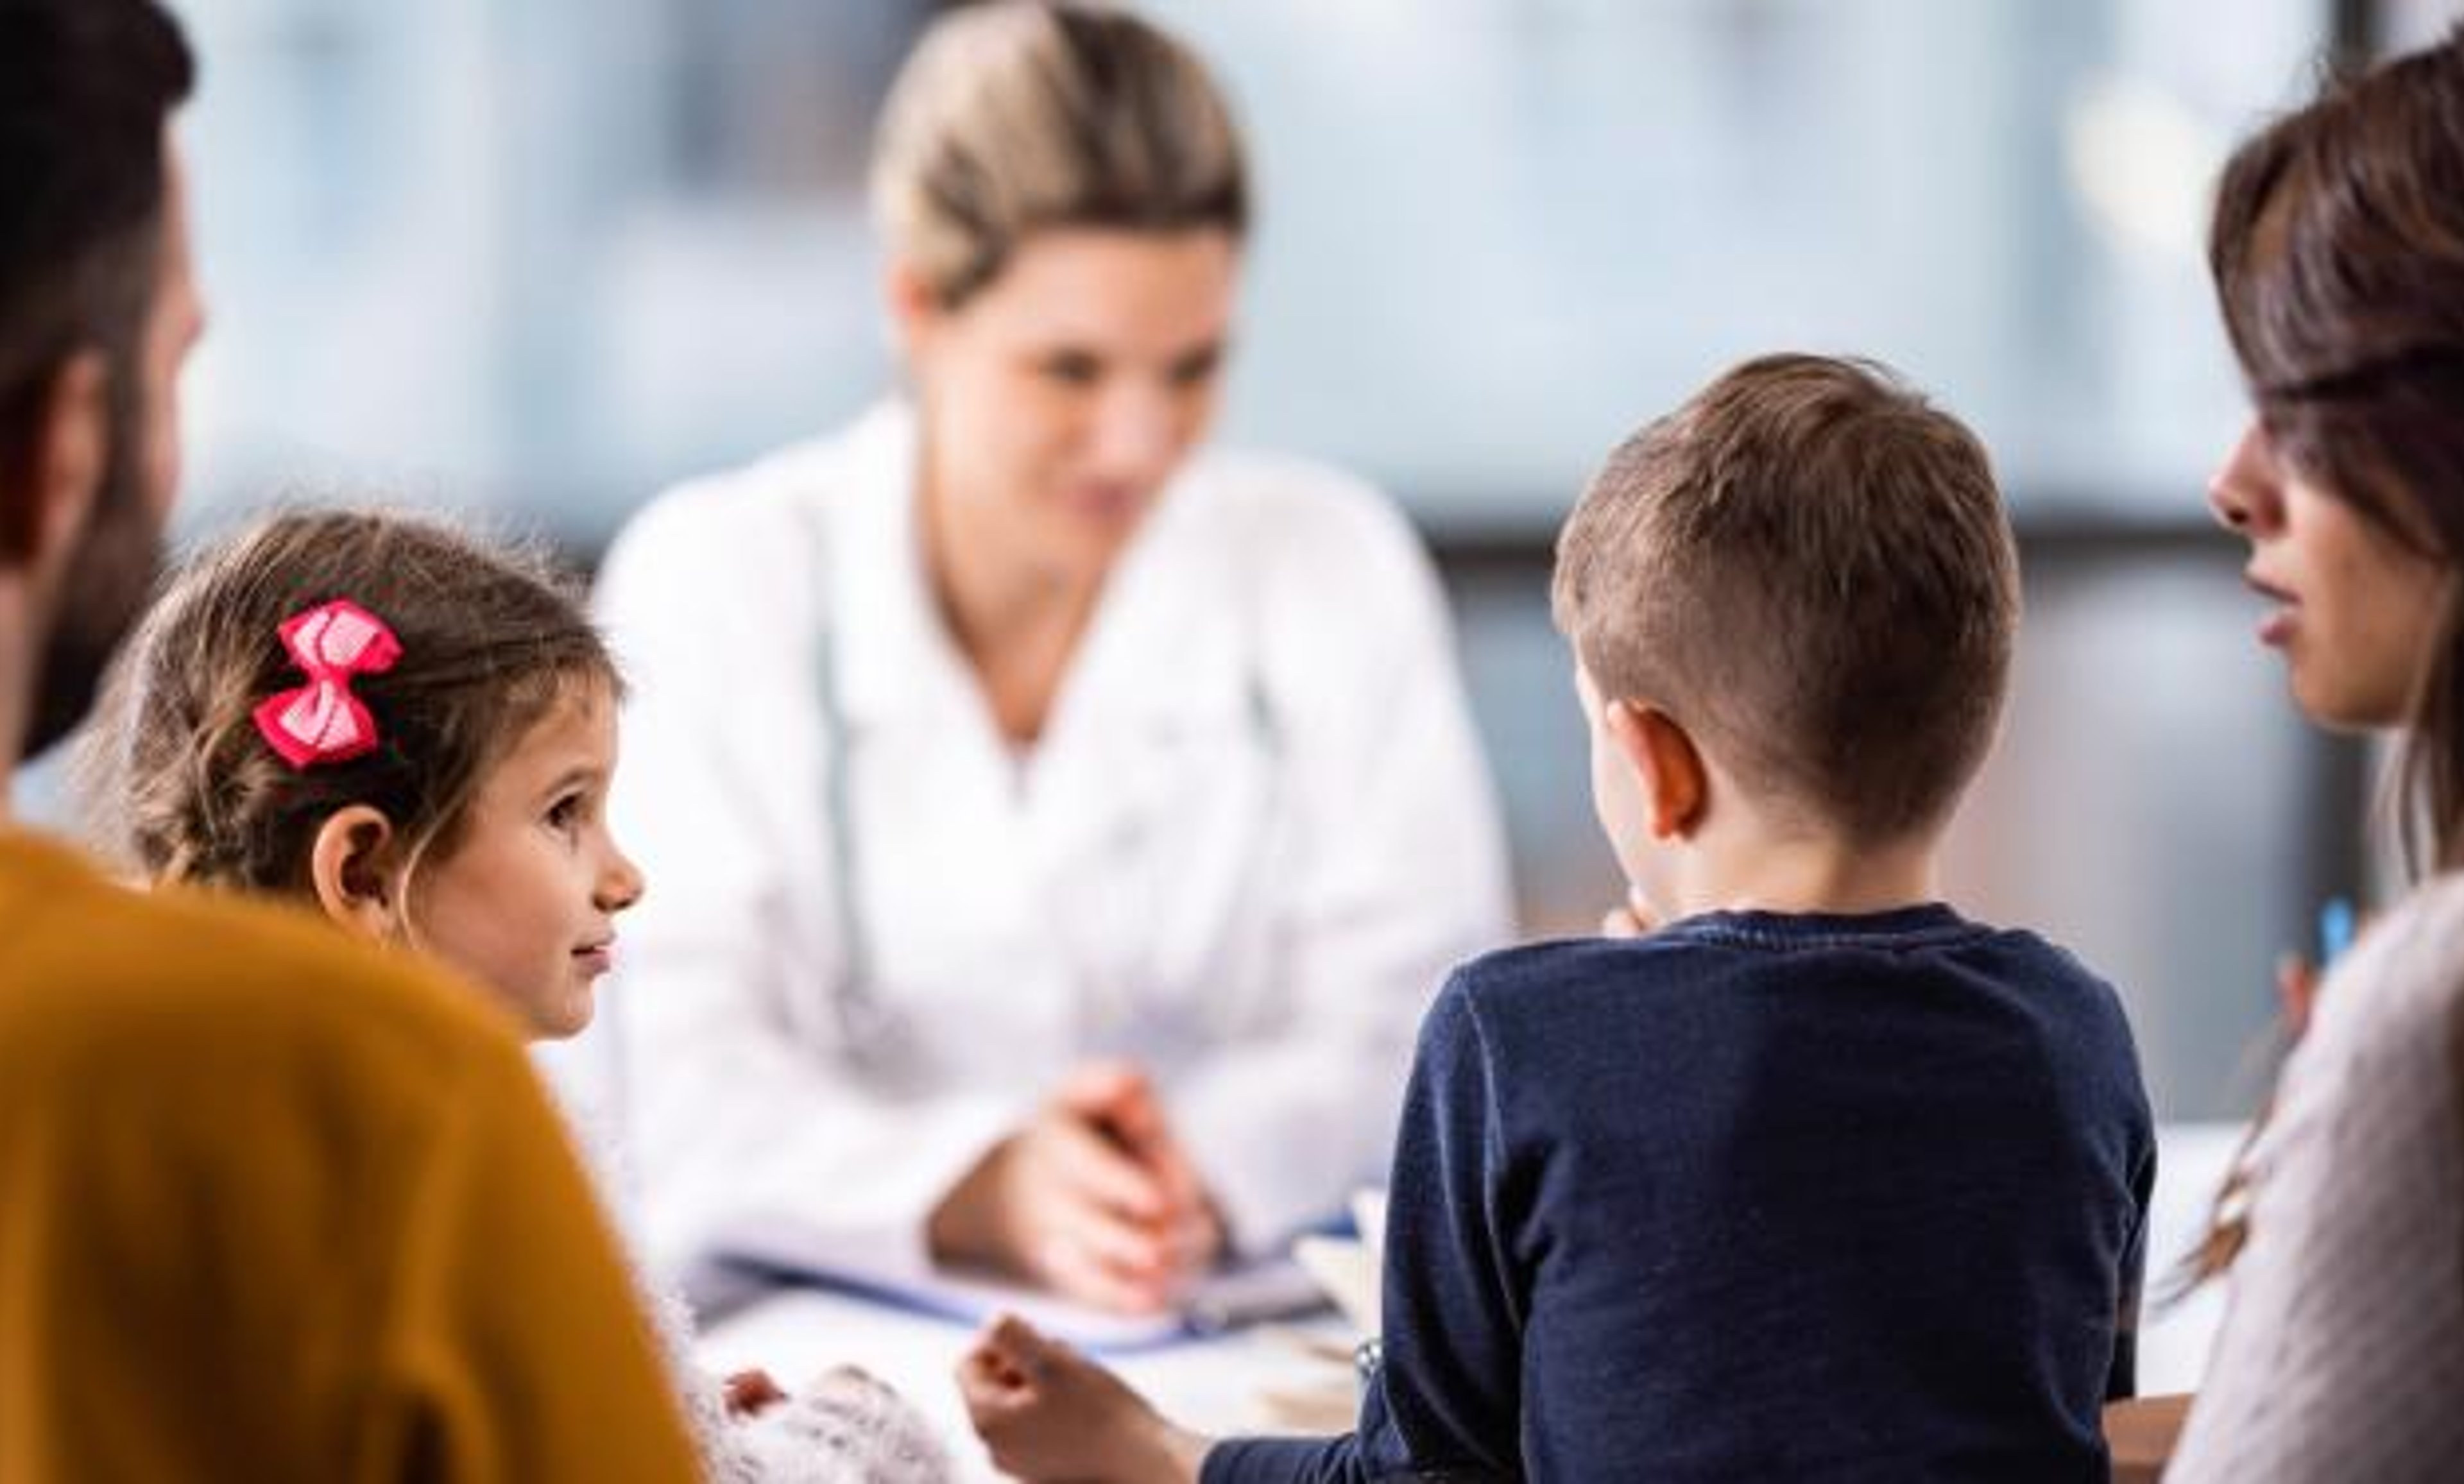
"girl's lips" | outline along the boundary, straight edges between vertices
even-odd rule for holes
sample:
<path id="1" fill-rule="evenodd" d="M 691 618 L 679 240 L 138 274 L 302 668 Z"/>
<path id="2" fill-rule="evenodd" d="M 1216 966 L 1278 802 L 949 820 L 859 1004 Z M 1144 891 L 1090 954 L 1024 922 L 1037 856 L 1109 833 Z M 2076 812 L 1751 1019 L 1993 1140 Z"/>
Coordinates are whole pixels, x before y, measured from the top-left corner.
<path id="1" fill-rule="evenodd" d="M 578 963 L 592 976 L 604 975 L 612 968 L 612 944 L 575 949 L 574 956 Z"/>

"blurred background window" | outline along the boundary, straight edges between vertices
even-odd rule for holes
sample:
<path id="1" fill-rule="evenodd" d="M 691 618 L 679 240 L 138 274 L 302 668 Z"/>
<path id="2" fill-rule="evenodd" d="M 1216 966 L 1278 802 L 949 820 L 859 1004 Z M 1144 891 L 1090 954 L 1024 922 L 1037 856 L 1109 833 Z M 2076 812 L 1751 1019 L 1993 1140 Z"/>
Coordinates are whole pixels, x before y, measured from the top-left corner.
<path id="1" fill-rule="evenodd" d="M 2234 578 L 2238 550 L 2205 524 L 2203 479 L 2243 415 L 2200 257 L 2207 194 L 2225 149 L 2263 114 L 2301 98 L 2322 57 L 2428 39 L 2456 5 L 2270 0 L 1155 0 L 1145 8 L 1209 55 L 1244 114 L 1263 189 L 1224 437 L 1322 455 L 1372 475 L 1404 501 L 1446 566 L 1481 721 L 1508 807 L 1526 929 L 1583 930 L 1617 889 L 1587 811 L 1580 727 L 1544 602 L 1549 536 L 1596 457 L 1736 358 L 1778 346 L 1865 353 L 1893 362 L 1978 427 L 1993 449 L 2024 535 L 2031 608 L 2007 734 L 1953 840 L 1951 898 L 2069 942 L 2124 990 L 2165 1117 L 2237 1113 L 2260 1085 L 2275 954 L 2299 946 L 2321 900 L 2362 887 L 2365 768 L 2298 723 Z M 214 335 L 192 374 L 190 530 L 281 495 L 370 492 L 496 513 L 591 559 L 626 516 L 665 484 L 836 425 L 891 382 L 862 187 L 870 119 L 899 55 L 937 7 L 910 0 L 175 0 L 205 58 L 205 88 L 186 125 Z"/>

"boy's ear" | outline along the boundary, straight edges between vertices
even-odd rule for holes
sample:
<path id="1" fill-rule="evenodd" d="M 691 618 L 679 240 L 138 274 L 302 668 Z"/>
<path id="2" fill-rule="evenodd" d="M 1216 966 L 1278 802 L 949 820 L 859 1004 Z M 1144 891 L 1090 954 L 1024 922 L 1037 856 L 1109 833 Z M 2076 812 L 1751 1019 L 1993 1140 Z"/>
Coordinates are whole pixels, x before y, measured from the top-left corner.
<path id="1" fill-rule="evenodd" d="M 312 886 L 321 910 L 336 924 L 373 939 L 389 942 L 403 937 L 404 919 L 396 855 L 398 840 L 392 824 L 381 811 L 364 804 L 349 804 L 327 817 L 319 826 L 312 845 L 309 864 Z"/>
<path id="2" fill-rule="evenodd" d="M 5 429 L 7 466 L 0 475 L 0 566 L 31 565 L 43 552 L 64 550 L 69 535 L 84 523 L 106 474 L 111 447 L 109 374 L 102 353 L 89 348 L 71 355 L 55 367 L 20 426 Z"/>
<path id="3" fill-rule="evenodd" d="M 1645 704 L 1621 700 L 1606 703 L 1604 718 L 1611 737 L 1640 781 L 1648 813 L 1647 826 L 1655 839 L 1683 839 L 1691 835 L 1699 823 L 1707 801 L 1707 775 L 1701 753 L 1683 726 L 1667 713 Z"/>

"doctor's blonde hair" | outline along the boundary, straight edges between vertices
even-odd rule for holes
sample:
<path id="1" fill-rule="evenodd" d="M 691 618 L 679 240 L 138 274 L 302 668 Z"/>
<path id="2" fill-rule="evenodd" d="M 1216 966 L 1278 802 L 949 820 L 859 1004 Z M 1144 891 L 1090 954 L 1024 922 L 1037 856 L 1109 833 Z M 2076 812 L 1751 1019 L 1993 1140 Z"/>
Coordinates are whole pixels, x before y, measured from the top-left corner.
<path id="1" fill-rule="evenodd" d="M 998 0 L 952 11 L 927 32 L 892 86 L 879 124 L 869 184 L 874 212 L 892 255 L 920 276 L 945 308 L 954 308 L 997 278 L 1021 243 L 1040 229 L 1077 227 L 1162 232 L 1218 228 L 1239 240 L 1248 221 L 1248 188 L 1241 143 L 1228 105 L 1195 55 L 1176 39 L 1131 13 L 1073 0 Z"/>
<path id="2" fill-rule="evenodd" d="M 579 588 L 534 552 L 492 544 L 429 517 L 385 512 L 326 510 L 279 513 L 195 557 L 176 572 L 113 668 L 77 771 L 93 842 L 125 870 L 150 882 L 285 894 L 307 889 L 312 845 L 324 819 L 346 805 L 364 804 L 386 816 L 406 867 L 452 848 L 460 822 L 487 775 L 561 699 L 598 687 L 620 693 L 616 666 L 583 608 Z M 333 598 L 356 601 L 392 628 L 403 651 L 390 670 L 354 677 L 350 687 L 374 717 L 380 745 L 363 756 L 295 770 L 256 730 L 253 708 L 303 680 L 277 632 L 284 620 Z"/>

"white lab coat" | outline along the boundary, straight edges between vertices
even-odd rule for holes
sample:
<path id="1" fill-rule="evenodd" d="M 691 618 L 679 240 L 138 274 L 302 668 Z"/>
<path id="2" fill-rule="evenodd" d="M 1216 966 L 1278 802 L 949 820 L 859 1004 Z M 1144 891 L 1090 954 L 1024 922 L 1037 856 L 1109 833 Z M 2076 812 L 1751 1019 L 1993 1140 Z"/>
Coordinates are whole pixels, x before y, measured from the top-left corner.
<path id="1" fill-rule="evenodd" d="M 1075 1064 L 1104 1055 L 1146 1065 L 1238 1241 L 1259 1247 L 1336 1208 L 1350 1185 L 1381 1173 L 1419 1014 L 1451 963 L 1504 940 L 1507 895 L 1493 797 L 1459 685 L 1441 590 L 1404 521 L 1368 487 L 1300 462 L 1205 452 L 1178 475 L 1116 567 L 1034 748 L 1006 745 L 935 609 L 923 574 L 914 511 L 915 420 L 893 403 L 832 437 L 671 491 L 640 513 L 610 551 L 596 600 L 629 684 L 614 823 L 650 883 L 645 902 L 624 920 L 609 1001 L 649 1247 L 661 1264 L 686 1270 L 742 1229 L 803 1231 L 838 1264 L 912 1266 L 935 1202 Z M 837 790 L 824 753 L 845 738 Z M 838 918 L 862 915 L 856 949 Z"/>

